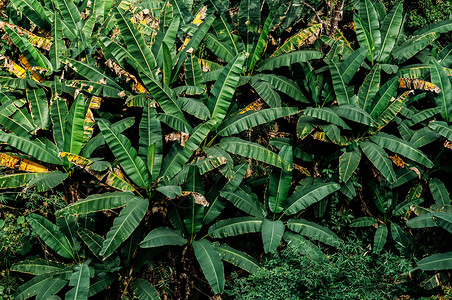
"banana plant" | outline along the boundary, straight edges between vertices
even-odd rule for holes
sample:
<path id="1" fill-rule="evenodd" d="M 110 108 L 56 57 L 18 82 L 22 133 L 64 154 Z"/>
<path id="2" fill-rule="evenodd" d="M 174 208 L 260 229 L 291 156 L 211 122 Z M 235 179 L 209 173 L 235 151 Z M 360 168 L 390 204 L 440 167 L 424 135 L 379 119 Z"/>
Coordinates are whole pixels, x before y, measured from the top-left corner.
<path id="1" fill-rule="evenodd" d="M 340 189 L 340 185 L 333 182 L 323 182 L 318 179 L 307 178 L 301 181 L 292 194 L 288 193 L 291 191 L 292 171 L 278 169 L 274 169 L 269 178 L 265 204 L 254 194 L 246 184 L 241 184 L 235 192 L 221 191 L 220 195 L 225 198 L 235 206 L 250 216 L 240 217 L 222 220 L 214 224 L 209 228 L 208 235 L 213 238 L 221 238 L 248 233 L 261 233 L 265 253 L 275 252 L 281 241 L 287 228 L 301 235 L 334 247 L 340 247 L 343 243 L 331 230 L 317 224 L 298 217 L 299 213 Z M 284 145 L 278 154 L 289 162 L 293 162 L 293 148 L 289 145 Z M 293 216 L 298 215 L 287 220 L 285 216 Z M 289 240 L 295 235 L 288 234 Z"/>
<path id="2" fill-rule="evenodd" d="M 413 162 L 411 167 L 417 164 L 430 168 L 433 164 L 428 157 L 409 141 L 404 140 L 391 134 L 382 132 L 385 127 L 393 120 L 402 109 L 404 104 L 409 101 L 408 97 L 411 91 L 404 92 L 395 98 L 398 86 L 398 77 L 393 77 L 381 85 L 381 69 L 379 65 L 374 66 L 355 95 L 350 84 L 354 76 L 366 58 L 367 49 L 361 48 L 352 53 L 342 62 L 328 61 L 334 90 L 327 88 L 320 92 L 315 87 L 311 88 L 311 96 L 314 103 L 327 103 L 327 98 L 334 99 L 332 95 L 336 95 L 338 105 L 310 107 L 302 111 L 297 126 L 297 134 L 302 140 L 310 135 L 315 139 L 332 143 L 342 147 L 338 153 L 343 152 L 339 158 L 339 180 L 351 187 L 349 181 L 359 164 L 364 153 L 370 161 L 381 173 L 389 183 L 394 183 L 397 178 L 391 160 L 396 156 L 389 156 L 384 149 L 389 150 L 397 156 L 405 157 Z M 316 79 L 309 68 L 305 68 L 307 75 Z M 320 81 L 324 77 L 318 77 Z"/>
<path id="3" fill-rule="evenodd" d="M 82 227 L 86 218 L 66 217 L 57 218 L 57 225 L 37 214 L 29 214 L 27 219 L 33 231 L 44 243 L 51 250 L 50 254 L 59 260 L 58 262 L 45 259 L 25 260 L 12 266 L 13 271 L 36 275 L 32 279 L 19 287 L 14 295 L 14 299 L 26 299 L 34 296 L 38 299 L 46 299 L 59 293 L 63 290 L 67 299 L 86 299 L 97 294 L 112 284 L 115 279 L 113 272 L 120 269 L 119 259 L 113 259 L 102 261 L 97 252 L 99 245 L 103 238 Z M 133 198 L 133 194 L 118 193 L 116 198 L 120 201 L 126 201 Z"/>
<path id="4" fill-rule="evenodd" d="M 370 182 L 369 187 L 372 193 L 375 205 L 378 211 L 379 217 L 369 216 L 358 218 L 350 223 L 350 227 L 360 228 L 365 227 L 376 227 L 374 238 L 372 251 L 377 254 L 380 253 L 387 241 L 389 232 L 390 232 L 396 248 L 402 256 L 408 257 L 414 245 L 409 235 L 403 231 L 402 227 L 396 222 L 397 218 L 406 218 L 411 212 L 415 211 L 417 206 L 425 201 L 420 197 L 422 192 L 422 185 L 418 184 L 411 187 L 403 201 L 398 202 L 398 194 L 393 187 L 392 189 L 386 186 L 385 187 L 383 182 L 378 185 L 374 182 Z"/>
<path id="5" fill-rule="evenodd" d="M 167 227 L 158 227 L 152 230 L 141 242 L 141 248 L 153 248 L 167 246 L 184 246 L 184 254 L 188 249 L 192 249 L 204 275 L 215 294 L 223 292 L 225 280 L 223 261 L 229 262 L 251 273 L 255 272 L 259 267 L 257 260 L 250 256 L 225 244 L 213 243 L 207 239 L 208 235 L 201 234 L 207 230 L 207 225 L 218 217 L 225 205 L 222 201 L 220 193 L 224 192 L 235 193 L 242 181 L 248 168 L 248 164 L 242 164 L 234 167 L 234 175 L 229 181 L 221 177 L 217 178 L 217 183 L 206 193 L 200 174 L 201 167 L 191 166 L 188 171 L 187 180 L 182 189 L 172 195 L 168 195 L 174 204 L 169 211 L 169 217 L 175 229 Z M 218 205 L 221 201 L 224 205 Z"/>
<path id="6" fill-rule="evenodd" d="M 236 29 L 231 21 L 226 6 L 215 0 L 209 0 L 208 5 L 208 11 L 214 12 L 217 18 L 212 25 L 214 32 L 206 35 L 206 48 L 213 52 L 217 57 L 227 62 L 231 61 L 236 56 L 244 51 L 246 58 L 242 71 L 240 85 L 248 83 L 255 92 L 271 107 L 281 107 L 281 97 L 278 92 L 282 92 L 290 98 L 303 103 L 308 103 L 302 91 L 296 82 L 281 74 L 275 74 L 279 68 L 289 67 L 294 64 L 322 58 L 322 53 L 312 50 L 298 50 L 303 43 L 312 43 L 317 34 L 321 31 L 322 24 L 315 24 L 310 27 L 297 32 L 278 45 L 277 49 L 272 53 L 266 56 L 265 49 L 270 42 L 267 37 L 275 28 L 283 32 L 288 26 L 285 20 L 296 20 L 289 15 L 286 16 L 282 8 L 287 6 L 287 1 L 277 1 L 271 4 L 258 0 L 248 1 L 242 0 L 238 7 L 238 24 Z M 210 71 L 203 74 L 205 82 L 216 80 L 224 67 L 220 65 L 214 65 L 205 59 L 201 59 L 202 64 Z M 286 11 L 295 12 L 290 6 Z M 268 14 L 264 11 L 268 10 Z"/>
<path id="7" fill-rule="evenodd" d="M 417 229 L 437 227 L 440 227 L 451 233 L 452 223 L 452 207 L 448 190 L 446 188 L 438 179 L 430 185 L 430 190 L 433 196 L 435 203 L 428 208 L 418 206 L 415 212 L 417 216 L 408 220 L 406 224 L 409 228 Z M 437 287 L 449 277 L 447 273 L 452 267 L 452 251 L 443 253 L 430 255 L 418 261 L 417 266 L 424 271 L 433 271 L 436 273 L 427 277 L 424 281 L 424 287 L 430 289 Z"/>

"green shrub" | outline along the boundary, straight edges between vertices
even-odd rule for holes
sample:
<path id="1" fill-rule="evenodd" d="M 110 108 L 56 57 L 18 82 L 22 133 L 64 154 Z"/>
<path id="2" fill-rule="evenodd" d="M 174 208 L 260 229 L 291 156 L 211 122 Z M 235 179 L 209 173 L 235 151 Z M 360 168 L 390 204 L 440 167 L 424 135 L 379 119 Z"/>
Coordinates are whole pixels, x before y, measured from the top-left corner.
<path id="1" fill-rule="evenodd" d="M 410 269 L 410 262 L 389 252 L 379 256 L 374 256 L 361 245 L 355 238 L 347 242 L 341 252 L 333 254 L 328 257 L 305 244 L 301 245 L 290 244 L 281 252 L 280 256 L 275 256 L 265 261 L 262 268 L 252 276 L 238 278 L 235 274 L 232 280 L 228 282 L 225 292 L 225 299 L 305 299 L 309 298 L 316 299 L 391 299 L 402 294 L 408 289 L 400 275 Z"/>

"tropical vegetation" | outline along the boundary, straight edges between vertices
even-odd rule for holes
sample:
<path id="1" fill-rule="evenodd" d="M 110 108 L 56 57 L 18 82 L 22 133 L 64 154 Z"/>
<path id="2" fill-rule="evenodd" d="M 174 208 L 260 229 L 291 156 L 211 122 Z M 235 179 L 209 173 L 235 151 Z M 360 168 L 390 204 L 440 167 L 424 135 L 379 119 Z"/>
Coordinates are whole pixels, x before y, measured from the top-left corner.
<path id="1" fill-rule="evenodd" d="M 452 208 L 449 192 L 452 142 L 452 16 L 447 2 L 421 20 L 409 1 L 238 0 L 164 0 L 11 0 L 2 4 L 0 28 L 3 32 L 0 54 L 0 251 L 1 255 L 0 298 L 75 299 L 99 298 L 137 299 L 276 299 L 372 299 L 450 295 Z"/>

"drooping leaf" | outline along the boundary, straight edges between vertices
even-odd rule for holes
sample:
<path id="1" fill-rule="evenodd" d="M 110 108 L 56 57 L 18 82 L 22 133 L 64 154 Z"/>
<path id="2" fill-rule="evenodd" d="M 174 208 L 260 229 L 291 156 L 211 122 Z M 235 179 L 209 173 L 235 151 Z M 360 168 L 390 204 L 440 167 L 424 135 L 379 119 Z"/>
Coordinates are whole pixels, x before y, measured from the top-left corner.
<path id="1" fill-rule="evenodd" d="M 166 227 L 158 227 L 150 232 L 144 239 L 139 246 L 142 248 L 161 247 L 159 246 L 173 245 L 180 246 L 186 244 L 187 240 L 181 236 L 179 232 Z"/>
<path id="2" fill-rule="evenodd" d="M 418 262 L 418 265 L 420 269 L 425 271 L 438 270 L 448 270 L 452 269 L 452 252 L 445 252 L 447 253 L 437 254 L 433 255 L 423 259 Z"/>
<path id="3" fill-rule="evenodd" d="M 86 214 L 99 211 L 104 210 L 114 209 L 122 207 L 131 201 L 134 197 L 133 193 L 117 192 L 107 193 L 91 195 L 84 199 L 81 199 L 63 208 L 56 212 L 56 216 L 62 216 L 66 214 L 71 215 Z"/>
<path id="4" fill-rule="evenodd" d="M 272 86 L 269 82 L 261 80 L 253 80 L 253 77 L 250 82 L 251 85 L 263 100 L 271 107 L 280 107 L 281 105 L 281 98 L 277 92 Z"/>
<path id="5" fill-rule="evenodd" d="M 450 205 L 451 203 L 450 197 L 447 189 L 443 182 L 437 178 L 431 178 L 429 182 L 429 187 L 436 204 L 441 205 Z"/>
<path id="6" fill-rule="evenodd" d="M 296 214 L 300 211 L 305 209 L 309 206 L 323 199 L 330 194 L 340 189 L 340 185 L 336 183 L 328 182 L 330 183 L 319 183 L 303 187 L 301 186 L 295 190 L 295 192 L 287 199 L 288 203 L 287 207 L 284 211 L 285 214 L 290 215 Z"/>
<path id="7" fill-rule="evenodd" d="M 362 217 L 354 220 L 348 225 L 351 227 L 366 227 L 371 226 L 377 223 L 378 222 L 375 218 L 369 217 Z"/>
<path id="8" fill-rule="evenodd" d="M 396 176 L 391 161 L 388 157 L 387 153 L 379 145 L 369 141 L 366 141 L 362 143 L 361 142 L 360 146 L 362 150 L 372 163 L 382 174 L 387 180 L 391 183 L 395 182 Z"/>
<path id="9" fill-rule="evenodd" d="M 69 286 L 73 288 L 67 292 L 65 298 L 68 299 L 82 299 L 80 300 L 88 299 L 88 295 L 90 283 L 90 272 L 89 267 L 85 262 L 74 267 L 75 271 L 70 277 Z"/>
<path id="10" fill-rule="evenodd" d="M 279 55 L 281 56 L 272 57 L 262 61 L 263 62 L 259 64 L 258 71 L 271 70 L 281 67 L 288 67 L 295 63 L 299 63 L 306 62 L 313 59 L 320 59 L 324 56 L 321 52 L 310 50 L 299 50 L 301 51 L 296 51 L 285 54 Z"/>
<path id="11" fill-rule="evenodd" d="M 160 299 L 158 291 L 146 280 L 141 278 L 137 278 L 137 279 L 130 283 L 131 287 L 136 297 L 141 300 L 158 300 Z"/>
<path id="12" fill-rule="evenodd" d="M 40 176 L 48 173 L 18 173 L 14 174 L 6 175 L 1 175 L 0 178 L 0 189 L 9 189 L 21 187 L 26 185 L 32 180 L 39 177 Z"/>
<path id="13" fill-rule="evenodd" d="M 58 254 L 65 258 L 71 259 L 75 259 L 75 254 L 67 238 L 58 228 L 58 227 L 45 218 L 39 215 L 35 214 L 30 214 L 27 218 L 33 230 L 46 244 Z"/>
<path id="14" fill-rule="evenodd" d="M 150 200 L 136 197 L 128 202 L 127 206 L 123 209 L 118 217 L 114 220 L 113 225 L 107 234 L 100 254 L 105 257 L 109 257 L 132 233 L 139 224 L 143 218 L 147 210 Z"/>
<path id="15" fill-rule="evenodd" d="M 208 231 L 209 235 L 214 238 L 222 238 L 230 236 L 234 236 L 247 233 L 260 232 L 263 219 L 256 217 L 235 217 L 237 218 L 225 219 L 220 221 L 211 226 Z"/>
<path id="16" fill-rule="evenodd" d="M 401 44 L 398 48 L 393 51 L 392 54 L 394 58 L 399 60 L 400 64 L 411 58 L 416 54 L 427 46 L 432 44 L 440 35 L 437 33 L 429 33 L 418 36 L 415 36 Z"/>
<path id="17" fill-rule="evenodd" d="M 333 110 L 329 108 L 317 108 L 309 107 L 303 111 L 304 115 L 320 119 L 330 123 L 334 124 L 343 128 L 343 129 L 347 129 L 350 130 L 350 128 Z"/>
<path id="18" fill-rule="evenodd" d="M 228 262 L 249 272 L 252 273 L 256 272 L 260 268 L 258 261 L 253 258 L 245 253 L 232 248 L 225 244 L 223 244 L 215 248 L 220 255 L 221 259 Z"/>
<path id="19" fill-rule="evenodd" d="M 224 279 L 224 267 L 219 254 L 214 247 L 212 243 L 204 239 L 198 241 L 194 241 L 192 245 L 193 245 L 194 253 L 203 273 L 210 285 L 214 293 L 217 294 L 223 292 L 225 280 Z"/>
<path id="20" fill-rule="evenodd" d="M 256 195 L 247 193 L 247 191 L 241 187 L 239 187 L 234 191 L 220 191 L 220 195 L 225 198 L 235 206 L 246 213 L 258 217 L 262 217 L 266 215 L 265 208 L 263 204 L 259 202 Z"/>
<path id="21" fill-rule="evenodd" d="M 43 285 L 39 290 L 36 296 L 36 300 L 42 300 L 51 299 L 51 296 L 55 295 L 68 283 L 67 281 L 60 278 L 53 278 L 47 281 Z"/>
<path id="22" fill-rule="evenodd" d="M 270 122 L 276 119 L 292 115 L 297 112 L 297 108 L 291 107 L 280 107 L 274 108 L 265 109 L 258 111 L 251 110 L 247 112 L 228 119 L 220 125 L 217 129 L 217 134 L 221 136 L 229 136 L 251 128 L 256 126 Z"/>
<path id="23" fill-rule="evenodd" d="M 106 141 L 113 153 L 119 161 L 126 174 L 140 187 L 145 188 L 148 184 L 149 180 L 149 176 L 146 167 L 145 163 L 139 158 L 136 151 L 132 146 L 130 140 L 123 135 L 112 129 L 111 125 L 105 119 L 101 119 L 98 121 L 98 125 L 101 131 L 104 136 Z"/>
<path id="24" fill-rule="evenodd" d="M 288 170 L 290 170 L 292 166 L 289 166 L 287 162 L 285 161 L 275 153 L 264 147 L 258 144 L 240 139 L 241 138 L 232 137 L 230 138 L 224 138 L 221 140 L 219 145 L 225 150 L 231 153 L 236 154 L 270 164 L 271 165 Z"/>
<path id="25" fill-rule="evenodd" d="M 41 275 L 56 272 L 63 270 L 66 266 L 62 264 L 50 261 L 39 259 L 33 260 L 25 260 L 17 263 L 12 266 L 10 270 L 23 273 L 27 273 L 33 275 Z"/>
<path id="26" fill-rule="evenodd" d="M 300 88 L 297 83 L 286 77 L 280 75 L 270 74 L 263 74 L 261 79 L 270 83 L 275 90 L 279 91 L 296 100 L 303 103 L 310 103 L 308 99 L 305 96 Z"/>
<path id="27" fill-rule="evenodd" d="M 400 254 L 406 256 L 408 253 L 410 245 L 408 238 L 406 234 L 397 223 L 391 223 L 390 227 L 391 229 L 391 235 L 394 240 L 396 243 L 395 245 Z"/>
<path id="28" fill-rule="evenodd" d="M 37 276 L 32 279 L 19 287 L 13 295 L 14 299 L 24 300 L 34 296 L 48 283 L 52 280 L 52 277 L 51 277 L 46 274 L 42 274 L 44 275 Z"/>
<path id="29" fill-rule="evenodd" d="M 371 141 L 395 153 L 402 155 L 429 168 L 433 167 L 433 163 L 428 159 L 428 157 L 419 150 L 413 146 L 408 142 L 402 140 L 392 135 L 384 133 L 379 133 L 372 136 Z"/>
<path id="30" fill-rule="evenodd" d="M 373 251 L 374 253 L 379 254 L 383 248 L 386 242 L 388 234 L 388 229 L 386 225 L 384 224 L 380 224 L 375 233 L 373 247 Z"/>
<path id="31" fill-rule="evenodd" d="M 447 75 L 442 67 L 435 60 L 431 60 L 429 64 L 432 81 L 432 83 L 439 87 L 441 91 L 438 95 L 435 96 L 435 101 L 437 106 L 441 108 L 441 115 L 445 121 L 449 121 L 450 117 L 452 113 L 452 105 L 450 104 L 450 100 L 452 97 L 452 86 L 449 80 Z"/>
<path id="32" fill-rule="evenodd" d="M 280 220 L 272 221 L 264 219 L 262 226 L 262 237 L 264 248 L 265 253 L 271 252 L 275 252 L 277 248 L 281 243 L 281 240 L 283 236 L 285 229 L 284 223 Z"/>
<path id="33" fill-rule="evenodd" d="M 314 240 L 317 240 L 334 247 L 341 247 L 342 242 L 337 235 L 327 228 L 319 225 L 313 222 L 310 222 L 303 219 L 290 219 L 287 224 L 287 227 L 292 230 L 299 233 L 304 236 L 308 237 Z"/>

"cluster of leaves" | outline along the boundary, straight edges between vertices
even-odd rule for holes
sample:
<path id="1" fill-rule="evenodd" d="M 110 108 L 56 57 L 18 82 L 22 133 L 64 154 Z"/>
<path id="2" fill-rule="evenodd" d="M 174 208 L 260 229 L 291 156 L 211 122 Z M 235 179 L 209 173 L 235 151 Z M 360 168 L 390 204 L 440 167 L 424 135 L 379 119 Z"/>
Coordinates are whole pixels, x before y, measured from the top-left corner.
<path id="1" fill-rule="evenodd" d="M 356 238 L 347 240 L 346 245 L 341 253 L 335 253 L 329 259 L 315 246 L 306 240 L 301 240 L 288 244 L 281 254 L 265 261 L 260 269 L 252 275 L 240 278 L 236 277 L 228 283 L 225 293 L 225 299 L 274 299 L 280 297 L 287 299 L 304 299 L 308 298 L 325 299 L 387 299 L 398 297 L 407 292 L 408 287 L 404 283 L 405 279 L 400 275 L 410 270 L 411 263 L 390 252 L 376 258 L 371 256 L 360 244 Z"/>
<path id="2" fill-rule="evenodd" d="M 361 198 L 368 210 L 358 211 L 351 227 L 377 226 L 372 249 L 377 256 L 385 247 L 394 247 L 405 257 L 412 255 L 413 242 L 405 227 L 441 226 L 450 232 L 450 198 L 442 177 L 452 137 L 452 88 L 451 83 L 452 45 L 440 46 L 438 36 L 452 31 L 452 18 L 424 27 L 408 36 L 404 30 L 404 14 L 401 2 L 388 11 L 379 1 L 363 0 L 356 4 L 353 39 L 347 40 L 341 30 L 335 28 L 338 7 L 321 17 L 315 10 L 322 2 L 242 0 L 234 4 L 216 0 L 194 1 L 144 1 L 12 0 L 7 9 L 7 19 L 0 24 L 8 43 L 0 55 L 8 75 L 0 77 L 0 164 L 5 171 L 0 177 L 0 190 L 34 190 L 48 197 L 60 192 L 64 201 L 53 204 L 55 211 L 44 216 L 35 210 L 26 212 L 26 220 L 53 259 L 28 259 L 15 264 L 11 270 L 36 275 L 18 289 L 14 296 L 19 299 L 35 296 L 39 299 L 64 294 L 67 299 L 85 299 L 112 288 L 123 297 L 159 299 L 153 260 L 167 253 L 174 282 L 174 298 L 184 298 L 192 286 L 218 295 L 225 289 L 225 261 L 254 274 L 261 264 L 250 253 L 276 253 L 281 243 L 296 243 L 305 237 L 328 246 L 332 253 L 348 247 L 334 231 L 311 220 L 311 209 L 317 218 L 324 218 L 330 196 L 346 205 Z M 418 262 L 422 270 L 451 270 L 452 256 L 451 251 Z M 234 236 L 257 234 L 263 252 L 236 244 Z M 266 165 L 270 174 L 254 177 L 251 161 Z M 264 137 L 254 138 L 256 127 L 273 123 Z M 193 280 L 202 273 L 209 286 Z M 435 201 L 429 209 L 417 205 Z M 174 252 L 183 263 L 174 263 Z M 405 222 L 413 212 L 419 216 Z M 386 243 L 390 232 L 394 244 Z M 173 291 L 162 288 L 166 296 Z"/>

